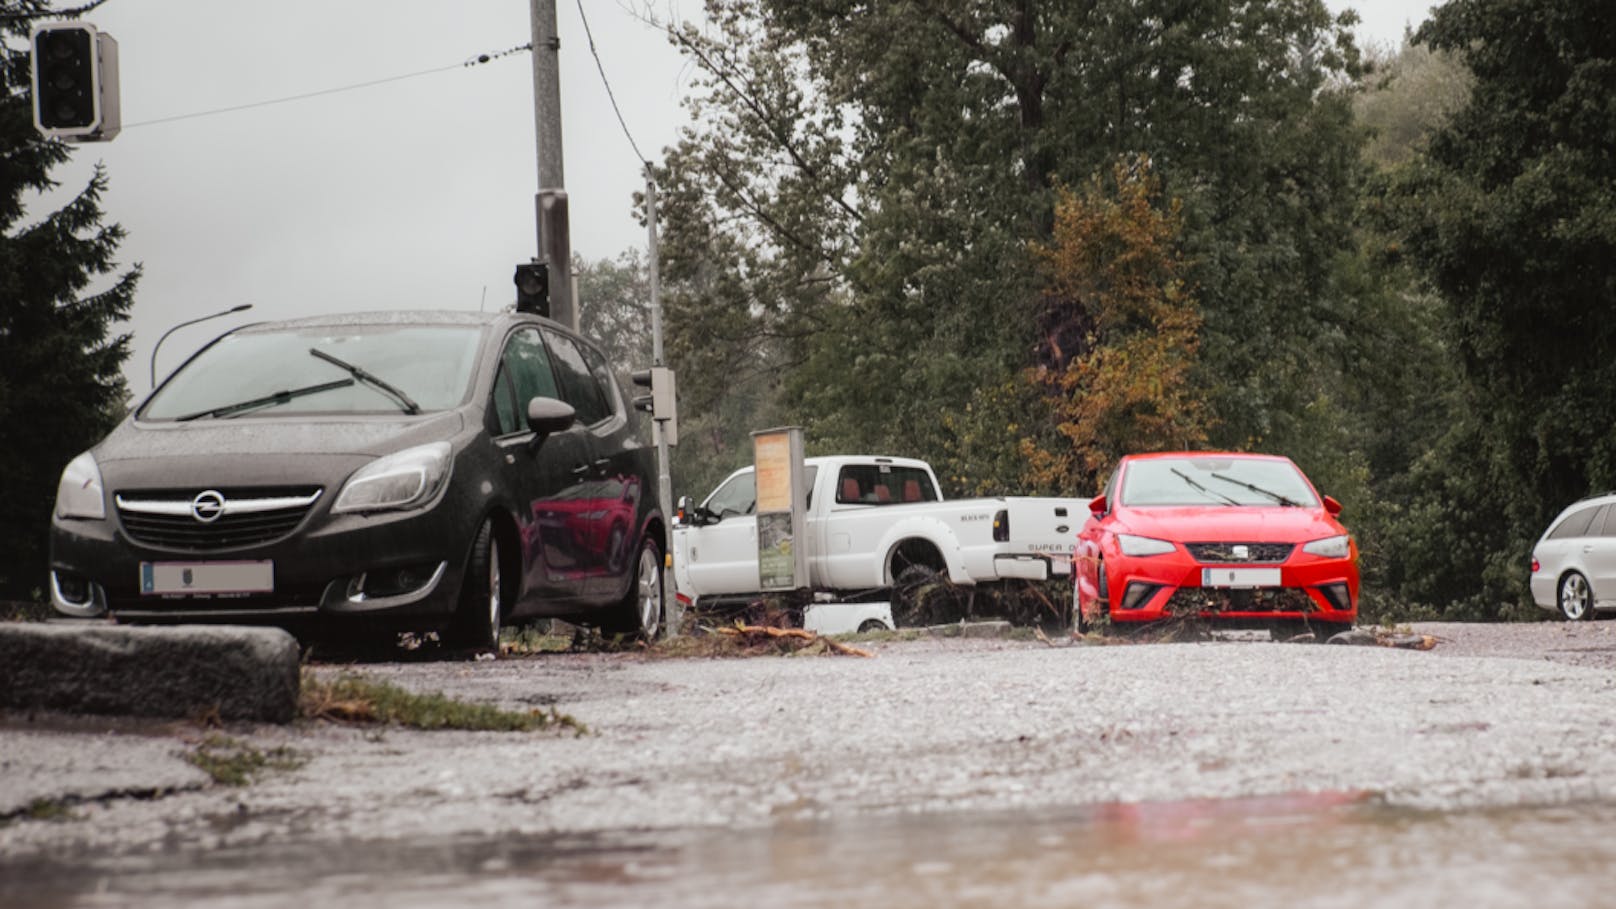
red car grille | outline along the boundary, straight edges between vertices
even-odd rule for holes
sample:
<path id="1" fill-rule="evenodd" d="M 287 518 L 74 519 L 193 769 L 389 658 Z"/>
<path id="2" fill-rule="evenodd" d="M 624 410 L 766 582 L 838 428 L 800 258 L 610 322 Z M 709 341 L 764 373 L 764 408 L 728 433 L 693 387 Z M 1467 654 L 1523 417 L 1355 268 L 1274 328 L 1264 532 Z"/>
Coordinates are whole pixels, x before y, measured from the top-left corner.
<path id="1" fill-rule="evenodd" d="M 1316 612 L 1317 606 L 1304 588 L 1271 588 L 1235 589 L 1184 587 L 1178 589 L 1168 601 L 1167 611 L 1175 615 L 1196 615 L 1207 612 Z"/>
<path id="2" fill-rule="evenodd" d="M 1198 562 L 1211 564 L 1250 563 L 1281 563 L 1288 559 L 1294 548 L 1294 544 L 1284 543 L 1203 543 L 1184 543 L 1186 548 Z"/>

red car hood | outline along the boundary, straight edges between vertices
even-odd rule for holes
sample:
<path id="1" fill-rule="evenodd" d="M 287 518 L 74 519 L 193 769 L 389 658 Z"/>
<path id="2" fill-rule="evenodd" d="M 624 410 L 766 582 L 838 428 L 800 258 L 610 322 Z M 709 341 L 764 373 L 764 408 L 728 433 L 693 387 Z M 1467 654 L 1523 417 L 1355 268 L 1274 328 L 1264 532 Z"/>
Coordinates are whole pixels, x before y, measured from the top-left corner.
<path id="1" fill-rule="evenodd" d="M 1119 508 L 1116 531 L 1154 538 L 1182 542 L 1284 542 L 1299 543 L 1346 533 L 1346 529 L 1321 508 L 1281 507 L 1198 506 L 1161 508 Z"/>

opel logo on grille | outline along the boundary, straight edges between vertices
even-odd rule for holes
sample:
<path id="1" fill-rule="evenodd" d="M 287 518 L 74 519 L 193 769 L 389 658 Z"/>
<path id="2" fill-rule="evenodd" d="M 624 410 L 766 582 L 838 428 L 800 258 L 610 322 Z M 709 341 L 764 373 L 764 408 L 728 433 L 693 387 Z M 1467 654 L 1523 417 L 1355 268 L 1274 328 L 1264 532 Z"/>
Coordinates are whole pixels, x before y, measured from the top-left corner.
<path id="1" fill-rule="evenodd" d="M 191 502 L 191 513 L 198 522 L 205 523 L 211 523 L 215 521 L 225 512 L 225 498 L 220 492 L 213 490 L 208 490 L 198 494 Z"/>

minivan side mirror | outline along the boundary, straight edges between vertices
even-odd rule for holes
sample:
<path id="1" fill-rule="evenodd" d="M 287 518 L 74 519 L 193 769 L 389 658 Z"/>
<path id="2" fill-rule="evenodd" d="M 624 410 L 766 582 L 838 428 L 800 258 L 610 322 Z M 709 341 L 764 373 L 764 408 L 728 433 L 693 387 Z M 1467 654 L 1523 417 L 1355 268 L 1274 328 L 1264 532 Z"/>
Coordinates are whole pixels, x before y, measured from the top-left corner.
<path id="1" fill-rule="evenodd" d="M 535 433 L 532 445 L 535 449 L 550 435 L 565 431 L 573 425 L 576 419 L 576 412 L 572 406 L 554 398 L 539 396 L 531 399 L 528 404 L 526 417 L 529 429 Z"/>
<path id="2" fill-rule="evenodd" d="M 1333 517 L 1340 515 L 1343 509 L 1342 505 L 1339 501 L 1328 495 L 1322 496 L 1324 509 Z"/>

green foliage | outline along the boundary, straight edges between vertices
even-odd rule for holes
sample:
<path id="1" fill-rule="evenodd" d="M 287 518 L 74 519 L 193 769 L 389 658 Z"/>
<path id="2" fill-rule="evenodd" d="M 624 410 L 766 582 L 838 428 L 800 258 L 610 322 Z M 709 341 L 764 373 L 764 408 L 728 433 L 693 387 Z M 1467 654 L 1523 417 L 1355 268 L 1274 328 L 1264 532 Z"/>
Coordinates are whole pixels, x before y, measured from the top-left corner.
<path id="1" fill-rule="evenodd" d="M 1462 58 L 1476 78 L 1469 102 L 1432 138 L 1428 155 L 1396 174 L 1385 203 L 1406 242 L 1407 254 L 1442 298 L 1445 338 L 1459 363 L 1468 413 L 1458 439 L 1443 449 L 1450 461 L 1432 469 L 1455 499 L 1436 503 L 1429 494 L 1415 503 L 1423 512 L 1446 512 L 1430 522 L 1482 536 L 1458 552 L 1466 576 L 1435 584 L 1430 596 L 1470 615 L 1525 607 L 1526 558 L 1533 541 L 1556 511 L 1589 491 L 1616 487 L 1616 320 L 1616 285 L 1609 265 L 1616 257 L 1616 10 L 1597 0 L 1552 0 L 1528 5 L 1508 0 L 1455 0 L 1437 9 L 1416 40 Z M 1417 562 L 1437 578 L 1440 555 Z"/>
<path id="2" fill-rule="evenodd" d="M 206 773 L 217 783 L 229 786 L 245 786 L 267 770 L 294 770 L 304 765 L 308 759 L 291 748 L 281 746 L 265 751 L 243 741 L 220 734 L 213 734 L 198 743 L 184 755 L 186 760 Z"/>
<path id="3" fill-rule="evenodd" d="M 1385 169 L 1408 163 L 1427 149 L 1431 135 L 1468 101 L 1474 80 L 1458 55 L 1406 41 L 1399 49 L 1372 54 L 1372 73 L 1353 103 L 1356 118 L 1373 132 L 1364 155 L 1378 168 Z"/>
<path id="4" fill-rule="evenodd" d="M 348 673 L 329 680 L 305 671 L 300 690 L 300 713 L 306 718 L 400 725 L 424 730 L 525 731 L 557 727 L 569 729 L 580 736 L 587 733 L 587 728 L 569 715 L 536 710 L 523 713 L 504 710 L 489 704 L 467 703 L 439 693 L 418 694 L 388 683 Z"/>
<path id="5" fill-rule="evenodd" d="M 0 431 L 0 475 L 6 478 L 0 505 L 0 596 L 22 598 L 45 583 L 47 534 L 57 478 L 69 460 L 95 443 L 121 416 L 126 391 L 120 368 L 128 355 L 128 336 L 113 332 L 130 310 L 140 267 L 117 273 L 116 253 L 124 232 L 115 225 L 103 225 L 100 198 L 107 185 L 106 173 L 98 167 L 89 184 L 59 210 L 42 214 L 28 211 L 38 194 L 53 187 L 49 171 L 69 159 L 69 145 L 40 138 L 32 124 L 28 54 L 6 43 L 0 63 L 7 89 L 0 101 L 0 301 Z M 47 11 L 48 4 L 26 0 L 5 0 L 0 3 L 0 33 L 11 41 L 26 35 L 32 23 L 27 17 Z"/>
<path id="6" fill-rule="evenodd" d="M 726 0 L 710 3 L 707 32 L 683 31 L 676 37 L 705 75 L 692 122 L 664 170 L 667 278 L 680 316 L 669 321 L 683 386 L 716 403 L 755 376 L 768 400 L 752 415 L 805 426 L 815 449 L 890 451 L 933 458 L 965 489 L 1005 484 L 1021 440 L 1003 426 L 1038 422 L 1039 413 L 997 413 L 1001 384 L 1032 364 L 1038 333 L 1038 281 L 1030 249 L 1052 236 L 1056 183 L 1081 184 L 1121 155 L 1149 155 L 1168 195 L 1184 200 L 1185 285 L 1196 287 L 1207 325 L 1198 380 L 1208 386 L 1224 444 L 1287 443 L 1303 434 L 1295 415 L 1317 397 L 1317 360 L 1332 355 L 1317 313 L 1351 304 L 1332 295 L 1337 250 L 1350 245 L 1361 139 L 1340 84 L 1356 72 L 1356 54 L 1344 25 L 1315 0 L 1244 5 L 1106 0 L 1084 5 L 910 0 L 872 6 L 847 0 Z"/>

